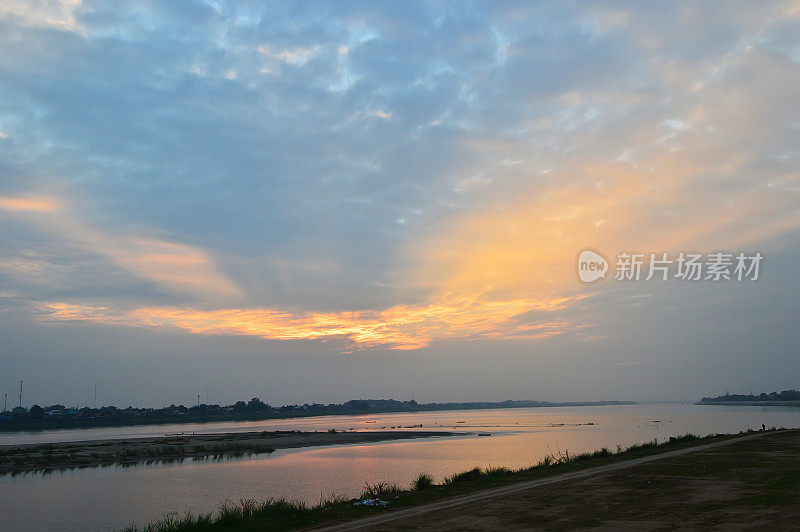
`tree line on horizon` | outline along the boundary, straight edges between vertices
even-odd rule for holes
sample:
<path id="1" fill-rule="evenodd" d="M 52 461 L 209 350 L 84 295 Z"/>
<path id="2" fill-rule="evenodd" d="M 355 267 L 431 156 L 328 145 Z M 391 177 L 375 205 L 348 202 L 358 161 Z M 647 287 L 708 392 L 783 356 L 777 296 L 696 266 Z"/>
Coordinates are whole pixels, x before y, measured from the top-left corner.
<path id="1" fill-rule="evenodd" d="M 749 395 L 727 393 L 721 396 L 710 398 L 704 396 L 699 403 L 710 402 L 746 402 L 755 401 L 759 402 L 780 401 L 800 401 L 800 391 L 794 390 L 785 390 L 780 392 L 762 393 L 758 395 L 749 394 Z"/>
<path id="2" fill-rule="evenodd" d="M 614 401 L 571 403 L 555 403 L 539 401 L 467 402 L 431 403 L 418 403 L 414 400 L 402 401 L 391 399 L 357 399 L 339 403 L 272 406 L 255 397 L 246 402 L 241 400 L 231 405 L 201 404 L 188 407 L 174 404 L 160 408 L 137 408 L 132 406 L 122 409 L 112 406 L 72 408 L 61 404 L 45 406 L 34 405 L 29 409 L 17 407 L 10 411 L 0 413 L 0 427 L 21 424 L 60 425 L 71 421 L 84 423 L 111 421 L 175 420 L 232 416 L 245 418 L 249 416 L 267 419 L 274 418 L 325 415 L 372 413 L 406 411 L 528 407 L 537 406 L 574 406 L 594 404 L 632 404 L 624 401 Z"/>

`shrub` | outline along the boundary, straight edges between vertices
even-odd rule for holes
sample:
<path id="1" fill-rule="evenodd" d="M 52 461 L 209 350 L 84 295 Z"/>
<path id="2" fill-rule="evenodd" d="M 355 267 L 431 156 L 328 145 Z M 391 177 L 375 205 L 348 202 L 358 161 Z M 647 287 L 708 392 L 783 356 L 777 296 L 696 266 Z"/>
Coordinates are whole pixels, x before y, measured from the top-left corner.
<path id="1" fill-rule="evenodd" d="M 412 486 L 414 490 L 421 491 L 430 488 L 433 484 L 433 479 L 431 475 L 425 474 L 421 474 L 413 481 Z"/>
<path id="2" fill-rule="evenodd" d="M 481 470 L 477 467 L 471 470 L 455 474 L 445 479 L 445 484 L 450 485 L 455 483 L 479 480 L 481 477 Z"/>

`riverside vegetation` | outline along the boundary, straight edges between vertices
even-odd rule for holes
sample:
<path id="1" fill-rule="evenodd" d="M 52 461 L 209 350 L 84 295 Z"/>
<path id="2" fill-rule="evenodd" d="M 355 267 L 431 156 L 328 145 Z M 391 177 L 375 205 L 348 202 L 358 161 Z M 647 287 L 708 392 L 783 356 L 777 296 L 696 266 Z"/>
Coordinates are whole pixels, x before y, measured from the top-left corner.
<path id="1" fill-rule="evenodd" d="M 446 477 L 441 484 L 436 484 L 429 474 L 420 474 L 407 489 L 392 483 L 366 484 L 361 494 L 355 499 L 334 495 L 320 500 L 316 505 L 308 505 L 302 502 L 274 498 L 263 501 L 241 500 L 236 503 L 226 501 L 216 513 L 192 514 L 168 514 L 159 521 L 140 527 L 132 525 L 125 532 L 173 532 L 219 530 L 286 530 L 339 522 L 364 516 L 377 511 L 385 511 L 387 507 L 357 504 L 362 501 L 378 499 L 389 503 L 388 508 L 395 509 L 423 504 L 479 490 L 620 461 L 711 442 L 733 438 L 739 435 L 713 435 L 701 438 L 690 433 L 661 443 L 654 441 L 614 450 L 603 448 L 594 452 L 573 454 L 566 451 L 546 456 L 535 465 L 517 470 L 501 467 L 477 468 Z"/>

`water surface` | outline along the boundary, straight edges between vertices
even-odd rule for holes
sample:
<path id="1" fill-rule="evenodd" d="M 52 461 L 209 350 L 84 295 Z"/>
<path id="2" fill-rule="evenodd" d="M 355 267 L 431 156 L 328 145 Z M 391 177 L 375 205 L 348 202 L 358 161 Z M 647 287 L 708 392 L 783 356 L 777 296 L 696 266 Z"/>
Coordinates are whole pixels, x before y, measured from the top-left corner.
<path id="1" fill-rule="evenodd" d="M 227 499 L 285 497 L 313 503 L 332 493 L 355 497 L 366 482 L 394 482 L 406 486 L 422 471 L 433 475 L 437 481 L 448 475 L 475 467 L 500 466 L 519 468 L 538 462 L 544 455 L 567 451 L 578 452 L 629 445 L 689 432 L 700 435 L 736 432 L 762 426 L 800 427 L 800 409 L 793 407 L 738 407 L 677 404 L 646 404 L 640 405 L 447 411 L 311 418 L 169 426 L 148 426 L 57 431 L 53 433 L 2 435 L 0 443 L 43 441 L 75 441 L 92 439 L 160 435 L 166 432 L 210 432 L 264 430 L 384 429 L 413 426 L 413 430 L 455 430 L 474 434 L 456 437 L 283 450 L 256 458 L 223 462 L 198 462 L 129 468 L 116 467 L 0 478 L 0 498 L 9 511 L 0 513 L 0 530 L 116 530 L 134 522 L 144 524 L 170 512 L 211 512 Z M 479 437 L 476 433 L 491 433 L 491 437 Z"/>

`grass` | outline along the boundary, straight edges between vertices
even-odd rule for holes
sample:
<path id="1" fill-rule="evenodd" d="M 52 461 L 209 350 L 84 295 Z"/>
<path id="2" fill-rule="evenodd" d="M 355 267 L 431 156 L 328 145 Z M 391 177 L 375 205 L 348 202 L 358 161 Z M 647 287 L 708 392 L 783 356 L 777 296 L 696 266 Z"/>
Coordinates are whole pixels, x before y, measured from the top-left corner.
<path id="1" fill-rule="evenodd" d="M 476 468 L 466 471 L 458 473 L 444 479 L 444 486 L 449 486 L 453 485 L 457 483 L 468 482 L 474 481 L 481 480 L 482 474 L 481 469 L 476 467 Z"/>
<path id="2" fill-rule="evenodd" d="M 172 514 L 142 528 L 131 526 L 126 532 L 173 532 L 219 530 L 287 530 L 357 518 L 370 512 L 386 510 L 378 507 L 353 507 L 356 501 L 362 499 L 376 499 L 389 500 L 391 508 L 400 508 L 422 504 L 491 487 L 639 457 L 698 444 L 727 439 L 739 435 L 714 435 L 702 438 L 689 433 L 660 443 L 655 440 L 612 452 L 606 448 L 588 453 L 570 453 L 566 451 L 544 457 L 538 463 L 515 471 L 504 467 L 476 468 L 446 477 L 441 484 L 435 484 L 432 475 L 420 474 L 407 490 L 387 482 L 372 484 L 367 483 L 357 500 L 334 496 L 321 500 L 314 506 L 283 499 L 271 499 L 261 502 L 242 500 L 237 504 L 225 503 L 216 514 L 187 514 L 182 517 Z"/>
<path id="3" fill-rule="evenodd" d="M 126 531 L 157 532 L 183 532 L 203 530 L 218 530 L 244 523 L 257 521 L 268 522 L 277 518 L 284 521 L 296 517 L 305 517 L 319 507 L 310 508 L 301 502 L 294 502 L 281 499 L 270 499 L 265 501 L 241 500 L 237 503 L 225 502 L 219 509 L 216 515 L 209 513 L 196 515 L 189 513 L 183 516 L 168 514 L 159 521 L 148 525 L 141 529 L 132 526 Z"/>
<path id="4" fill-rule="evenodd" d="M 421 474 L 412 482 L 412 489 L 416 491 L 421 491 L 429 488 L 433 486 L 433 477 L 428 474 Z"/>
<path id="5" fill-rule="evenodd" d="M 508 477 L 516 472 L 504 467 L 490 467 L 485 469 L 476 468 L 464 472 L 458 473 L 444 479 L 444 486 L 450 486 L 457 483 L 481 481 Z"/>
<path id="6" fill-rule="evenodd" d="M 216 514 L 209 513 L 197 514 L 188 513 L 183 516 L 175 514 L 168 514 L 158 521 L 147 525 L 143 528 L 138 528 L 134 525 L 124 530 L 128 532 L 182 532 L 212 530 L 241 529 L 242 525 L 277 522 L 283 523 L 304 522 L 315 512 L 343 502 L 341 498 L 335 496 L 331 499 L 321 501 L 318 505 L 310 507 L 301 502 L 290 501 L 283 499 L 269 499 L 264 501 L 242 500 L 237 503 L 226 502 L 221 506 Z"/>
<path id="7" fill-rule="evenodd" d="M 362 499 L 383 499 L 397 496 L 405 491 L 398 484 L 383 482 L 374 484 L 366 483 L 361 495 L 357 498 Z"/>

